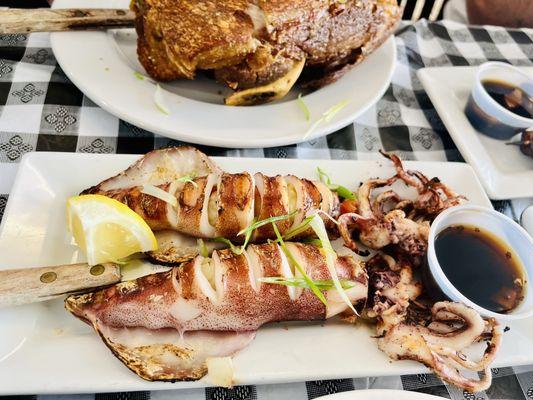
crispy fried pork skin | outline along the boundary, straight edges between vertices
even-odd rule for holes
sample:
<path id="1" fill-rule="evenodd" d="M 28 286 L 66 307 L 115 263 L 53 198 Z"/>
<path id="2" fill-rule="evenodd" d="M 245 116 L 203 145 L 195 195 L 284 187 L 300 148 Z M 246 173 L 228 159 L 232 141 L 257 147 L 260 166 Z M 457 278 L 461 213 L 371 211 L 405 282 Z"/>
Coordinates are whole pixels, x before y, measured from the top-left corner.
<path id="1" fill-rule="evenodd" d="M 152 330 L 171 328 L 181 332 L 205 330 L 228 331 L 254 331 L 264 324 L 276 321 L 309 320 L 323 319 L 346 311 L 347 306 L 338 296 L 334 289 L 324 293 L 329 302 L 329 309 L 309 290 L 290 286 L 261 283 L 258 279 L 262 277 L 293 277 L 294 273 L 280 247 L 276 244 L 250 245 L 244 254 L 236 255 L 229 250 L 214 251 L 212 258 L 197 257 L 192 261 L 170 271 L 150 275 L 91 293 L 67 297 L 66 308 L 76 316 L 92 325 L 97 323 L 116 328 L 146 328 Z M 367 280 L 364 268 L 350 257 L 338 257 L 335 265 L 339 278 L 353 281 L 354 287 L 347 290 L 347 295 L 354 304 L 367 298 Z M 291 252 L 313 280 L 330 279 L 324 256 L 318 247 L 297 243 L 288 243 Z"/>
<path id="2" fill-rule="evenodd" d="M 193 147 L 189 146 L 178 146 L 155 150 L 149 152 L 142 156 L 139 160 L 117 175 L 103 181 L 97 185 L 83 191 L 82 194 L 97 194 L 106 191 L 121 189 L 137 186 L 146 185 L 161 185 L 187 175 L 198 176 L 204 176 L 210 173 L 220 173 L 221 171 L 215 163 L 205 154 Z"/>
<path id="3" fill-rule="evenodd" d="M 214 69 L 238 64 L 246 55 L 255 51 L 259 41 L 254 37 L 254 25 L 245 12 L 249 0 L 196 0 L 192 1 L 180 0 L 136 0 L 131 3 L 136 15 L 135 24 L 138 36 L 138 44 L 137 49 L 139 60 L 149 74 L 155 79 L 164 81 L 182 78 L 193 79 L 197 69 Z"/>
<path id="4" fill-rule="evenodd" d="M 284 0 L 202 0 L 198 1 L 178 0 L 135 0 L 132 7 L 136 13 L 136 28 L 138 35 L 138 55 L 140 61 L 148 73 L 156 80 L 169 80 L 182 78 L 193 79 L 197 70 L 206 69 L 215 70 L 215 77 L 237 91 L 264 88 L 286 76 L 304 59 L 306 64 L 301 79 L 307 86 L 319 87 L 334 81 L 363 59 L 389 37 L 401 16 L 401 9 L 395 0 L 349 0 L 345 1 L 303 0 L 292 1 Z M 227 99 L 227 104 L 240 105 L 270 101 L 285 94 L 292 86 L 303 69 L 299 68 L 295 78 L 288 80 L 283 89 L 271 90 L 275 95 L 267 96 L 264 89 L 262 97 Z"/>

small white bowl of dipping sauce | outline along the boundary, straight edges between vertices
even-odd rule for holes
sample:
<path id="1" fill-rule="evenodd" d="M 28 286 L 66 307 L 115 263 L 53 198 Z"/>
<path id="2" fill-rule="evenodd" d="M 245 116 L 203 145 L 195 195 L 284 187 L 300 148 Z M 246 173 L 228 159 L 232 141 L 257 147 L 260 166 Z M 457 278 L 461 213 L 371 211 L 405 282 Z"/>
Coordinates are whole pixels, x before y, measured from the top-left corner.
<path id="1" fill-rule="evenodd" d="M 496 318 L 500 320 L 514 320 L 533 316 L 533 284 L 528 277 L 533 277 L 533 238 L 518 224 L 501 213 L 488 208 L 471 205 L 462 205 L 447 209 L 436 218 L 430 228 L 426 269 L 424 273 L 425 282 L 430 294 L 465 304 L 476 310 L 483 316 Z"/>
<path id="2" fill-rule="evenodd" d="M 533 126 L 533 78 L 527 75 L 517 68 L 509 64 L 501 62 L 488 62 L 481 65 L 476 73 L 473 87 L 465 109 L 465 113 L 471 124 L 482 133 L 497 139 L 505 140 Z"/>

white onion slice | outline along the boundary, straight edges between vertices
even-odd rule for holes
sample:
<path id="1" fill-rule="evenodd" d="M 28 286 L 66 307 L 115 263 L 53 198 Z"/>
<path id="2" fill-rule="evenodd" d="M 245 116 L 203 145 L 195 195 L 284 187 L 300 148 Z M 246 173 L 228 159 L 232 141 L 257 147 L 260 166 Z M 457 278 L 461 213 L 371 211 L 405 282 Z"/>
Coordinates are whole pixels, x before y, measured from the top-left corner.
<path id="1" fill-rule="evenodd" d="M 253 245 L 250 245 L 244 252 L 246 258 L 249 264 L 248 263 L 250 271 L 249 273 L 252 278 L 253 276 L 252 288 L 257 292 L 259 292 L 262 284 L 260 280 L 264 274 L 261 262 L 255 250 Z"/>
<path id="2" fill-rule="evenodd" d="M 143 193 L 159 199 L 169 204 L 175 208 L 179 205 L 178 204 L 176 197 L 162 189 L 156 186 L 152 185 L 145 184 L 142 188 L 141 193 Z"/>
<path id="3" fill-rule="evenodd" d="M 215 305 L 218 301 L 217 294 L 213 288 L 211 284 L 207 278 L 204 274 L 202 267 L 202 263 L 207 259 L 203 258 L 205 257 L 197 256 L 193 265 L 194 270 L 195 280 L 201 292 Z"/>
<path id="4" fill-rule="evenodd" d="M 214 238 L 216 235 L 216 230 L 209 221 L 209 202 L 213 188 L 217 184 L 219 180 L 220 176 L 219 174 L 208 174 L 207 181 L 204 190 L 204 196 L 200 219 L 200 224 L 199 229 L 201 233 L 205 237 L 210 238 Z"/>
<path id="5" fill-rule="evenodd" d="M 231 357 L 209 357 L 206 359 L 206 363 L 208 371 L 208 377 L 211 384 L 227 388 L 233 386 L 234 371 Z"/>
<path id="6" fill-rule="evenodd" d="M 281 246 L 276 245 L 281 258 L 281 266 L 280 275 L 285 278 L 290 279 L 295 278 L 293 273 L 289 262 Z M 286 286 L 289 297 L 294 302 L 297 298 L 296 287 L 292 286 Z"/>

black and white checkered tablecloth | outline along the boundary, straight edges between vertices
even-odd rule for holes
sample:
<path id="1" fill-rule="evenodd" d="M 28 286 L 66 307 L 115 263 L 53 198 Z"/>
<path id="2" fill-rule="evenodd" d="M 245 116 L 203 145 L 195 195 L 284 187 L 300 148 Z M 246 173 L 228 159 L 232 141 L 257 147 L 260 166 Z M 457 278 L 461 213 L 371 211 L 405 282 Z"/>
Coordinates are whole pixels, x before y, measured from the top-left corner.
<path id="1" fill-rule="evenodd" d="M 420 22 L 402 27 L 397 33 L 398 60 L 391 85 L 381 100 L 353 124 L 329 136 L 298 145 L 264 149 L 224 149 L 200 146 L 208 155 L 220 155 L 285 158 L 373 159 L 378 149 L 397 152 L 404 159 L 454 161 L 462 159 L 416 76 L 416 70 L 425 66 L 476 65 L 488 60 L 506 61 L 516 65 L 533 65 L 533 30 L 508 30 L 497 27 L 470 27 L 450 22 L 432 23 Z M 56 63 L 47 34 L 17 35 L 0 35 L 0 220 L 4 210 L 20 159 L 24 153 L 32 151 L 56 151 L 102 153 L 143 153 L 152 149 L 180 143 L 138 128 L 118 119 L 99 108 L 86 97 L 69 81 Z M 266 386 L 244 386 L 231 389 L 213 388 L 201 390 L 84 395 L 76 397 L 101 400 L 116 399 L 172 399 L 189 400 L 210 399 L 305 400 L 340 391 L 368 388 L 387 388 L 411 390 L 456 399 L 533 399 L 533 365 L 493 370 L 494 382 L 488 391 L 474 395 L 444 384 L 432 374 L 423 375 L 318 381 Z M 533 199 L 493 202 L 496 208 L 516 219 L 525 206 L 533 203 Z"/>

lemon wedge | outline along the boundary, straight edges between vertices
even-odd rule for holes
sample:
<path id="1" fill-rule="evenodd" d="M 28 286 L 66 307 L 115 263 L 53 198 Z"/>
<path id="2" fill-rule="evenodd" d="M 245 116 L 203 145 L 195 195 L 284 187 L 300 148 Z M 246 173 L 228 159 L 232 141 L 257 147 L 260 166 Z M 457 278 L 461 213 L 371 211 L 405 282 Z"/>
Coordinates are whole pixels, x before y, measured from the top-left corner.
<path id="1" fill-rule="evenodd" d="M 77 244 L 86 254 L 88 264 L 93 265 L 115 261 L 138 252 L 152 251 L 157 249 L 157 241 L 151 229 L 141 217 L 127 206 L 116 200 L 100 195 L 82 195 L 69 198 L 67 202 L 67 225 Z"/>

